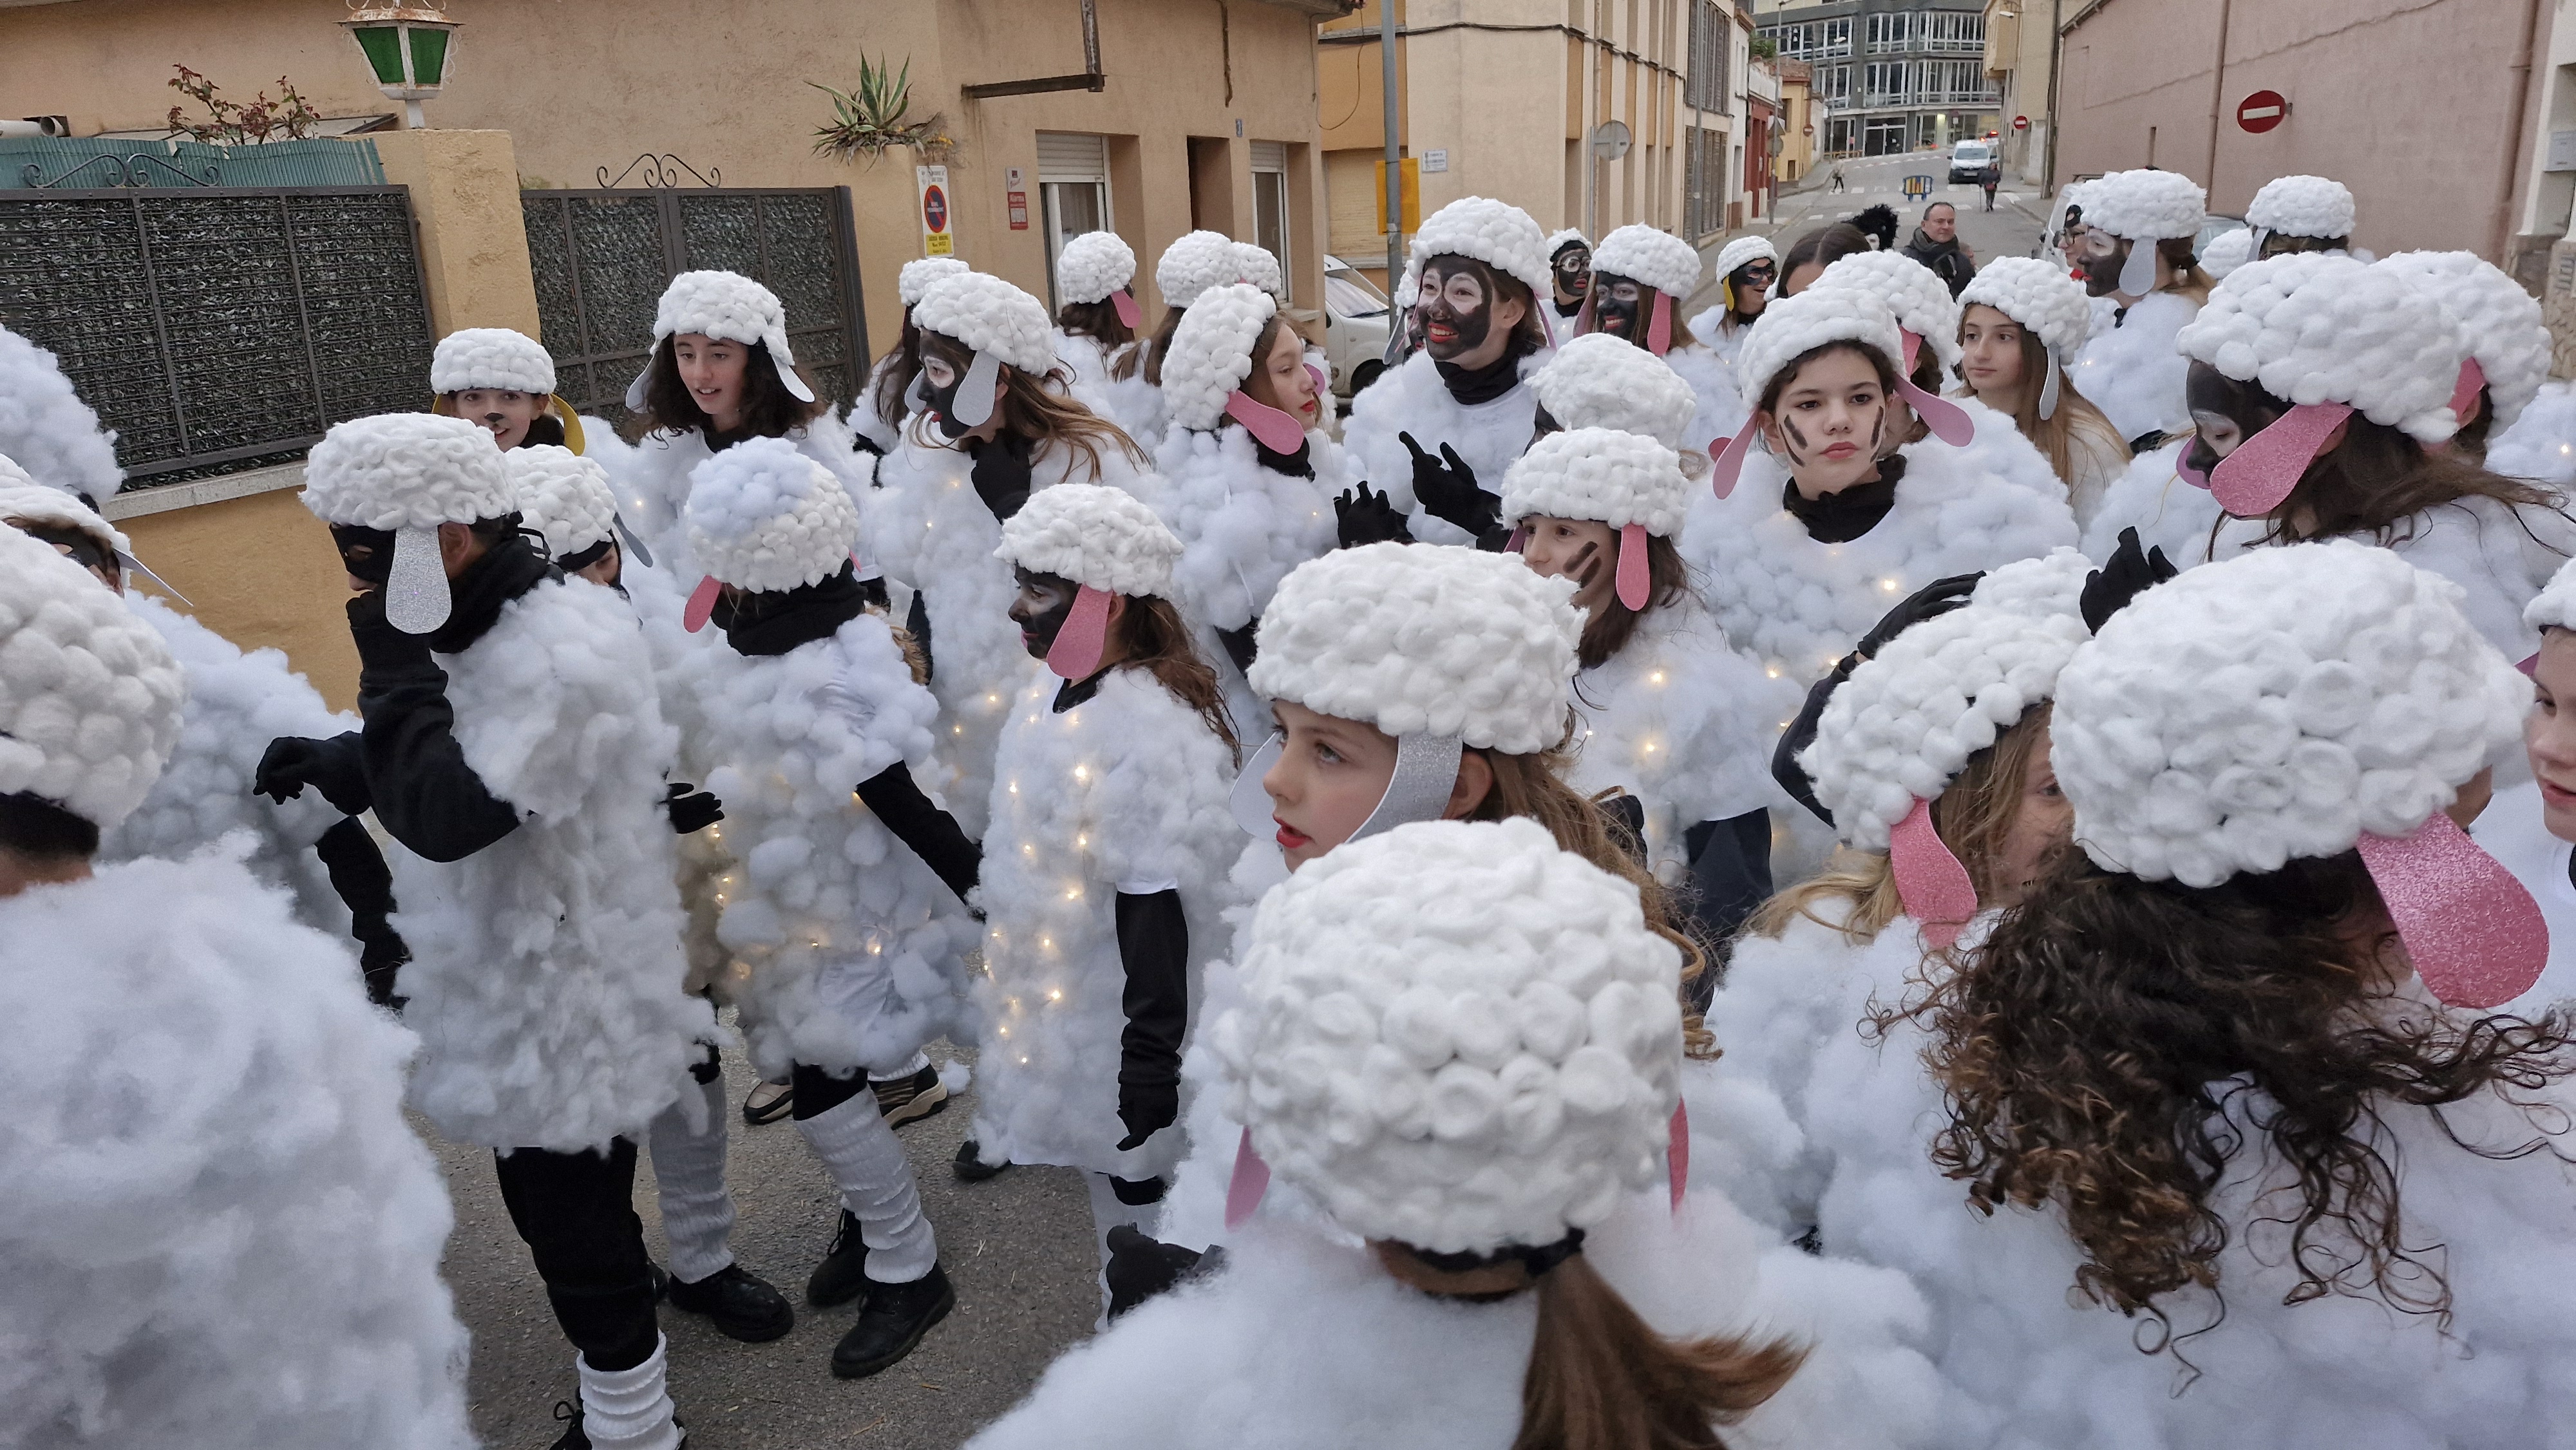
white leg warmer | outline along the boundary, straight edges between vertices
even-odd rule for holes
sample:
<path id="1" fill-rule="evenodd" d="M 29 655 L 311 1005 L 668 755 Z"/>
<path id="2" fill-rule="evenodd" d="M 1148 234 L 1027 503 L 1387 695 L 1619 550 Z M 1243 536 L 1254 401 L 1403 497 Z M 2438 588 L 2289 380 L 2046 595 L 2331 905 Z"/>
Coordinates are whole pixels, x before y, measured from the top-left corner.
<path id="1" fill-rule="evenodd" d="M 889 1284 L 910 1282 L 924 1277 L 937 1262 L 937 1248 L 931 1224 L 922 1211 L 917 1183 L 895 1132 L 886 1125 L 872 1093 L 862 1091 L 826 1113 L 798 1121 L 797 1126 L 840 1188 L 844 1205 L 860 1220 L 863 1241 L 869 1252 L 865 1274 L 871 1281 Z"/>
<path id="2" fill-rule="evenodd" d="M 583 1360 L 576 1358 L 584 1430 L 595 1450 L 676 1450 L 681 1436 L 674 1419 L 674 1405 L 667 1392 L 665 1371 L 667 1340 L 659 1341 L 651 1358 L 630 1369 L 611 1373 L 594 1370 Z"/>
<path id="3" fill-rule="evenodd" d="M 1117 1199 L 1110 1174 L 1086 1171 L 1083 1175 L 1089 1190 L 1099 1267 L 1100 1312 L 1095 1324 L 1095 1330 L 1106 1329 L 1110 1294 L 1105 1274 L 1112 1254 L 1106 1240 L 1110 1230 L 1121 1225 L 1132 1226 L 1151 1236 L 1159 1219 L 1162 1204 L 1128 1205 Z"/>
<path id="4" fill-rule="evenodd" d="M 726 1180 L 728 1116 L 723 1082 L 684 1083 L 681 1096 L 650 1124 L 648 1141 L 673 1276 L 684 1283 L 697 1283 L 734 1263 L 728 1240 L 737 1214 Z"/>
<path id="5" fill-rule="evenodd" d="M 869 1074 L 871 1081 L 901 1081 L 915 1076 L 931 1064 L 924 1052 L 916 1051 L 910 1059 L 893 1072 L 881 1074 L 873 1072 Z"/>

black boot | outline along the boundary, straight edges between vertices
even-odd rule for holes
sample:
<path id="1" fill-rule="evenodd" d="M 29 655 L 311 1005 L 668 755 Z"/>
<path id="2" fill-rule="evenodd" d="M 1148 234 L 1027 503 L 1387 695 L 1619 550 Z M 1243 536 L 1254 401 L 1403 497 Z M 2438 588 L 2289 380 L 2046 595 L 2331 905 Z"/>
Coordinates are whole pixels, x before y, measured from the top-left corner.
<path id="1" fill-rule="evenodd" d="M 759 1343 L 781 1338 L 791 1331 L 795 1319 L 790 1304 L 776 1288 L 736 1264 L 693 1284 L 671 1279 L 668 1284 L 667 1301 L 677 1309 L 707 1317 L 719 1332 L 740 1342 Z"/>
<path id="2" fill-rule="evenodd" d="M 860 1224 L 854 1214 L 845 1208 L 840 1212 L 838 1228 L 826 1254 L 809 1278 L 806 1293 L 809 1305 L 819 1308 L 835 1307 L 859 1298 L 869 1287 L 863 1271 L 867 1255 Z"/>
<path id="3" fill-rule="evenodd" d="M 1011 1166 L 1008 1160 L 988 1161 L 981 1158 L 978 1143 L 970 1137 L 962 1142 L 952 1162 L 953 1173 L 958 1179 L 968 1182 L 981 1182 L 997 1176 Z"/>
<path id="4" fill-rule="evenodd" d="M 925 1277 L 907 1284 L 869 1283 L 866 1302 L 856 1321 L 834 1350 L 830 1369 L 837 1378 L 854 1379 L 869 1377 L 897 1364 L 917 1346 L 926 1333 L 955 1307 L 955 1294 L 942 1269 L 935 1264 Z"/>

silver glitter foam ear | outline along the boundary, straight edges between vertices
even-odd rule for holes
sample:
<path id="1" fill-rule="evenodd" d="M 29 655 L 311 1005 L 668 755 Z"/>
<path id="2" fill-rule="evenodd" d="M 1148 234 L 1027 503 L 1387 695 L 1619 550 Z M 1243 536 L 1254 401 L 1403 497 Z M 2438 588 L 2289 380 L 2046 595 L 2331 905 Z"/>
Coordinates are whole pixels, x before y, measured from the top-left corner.
<path id="1" fill-rule="evenodd" d="M 954 412 L 956 421 L 969 429 L 980 427 L 991 417 L 997 401 L 993 392 L 999 376 L 1000 360 L 991 351 L 978 351 L 955 395 Z"/>
<path id="2" fill-rule="evenodd" d="M 441 555 L 437 527 L 405 527 L 397 531 L 393 560 L 384 588 L 387 621 L 404 633 L 415 635 L 431 634 L 449 619 L 453 602 Z"/>
<path id="3" fill-rule="evenodd" d="M 907 413 L 919 412 L 928 406 L 926 371 L 917 368 L 913 378 L 904 395 L 904 401 Z"/>
<path id="4" fill-rule="evenodd" d="M 2143 296 L 2153 290 L 2158 243 L 2153 239 L 2133 240 L 2130 253 L 2124 262 L 2117 286 L 2121 293 L 2131 296 Z"/>
<path id="5" fill-rule="evenodd" d="M 2046 360 L 2046 374 L 2037 404 L 2038 417 L 2042 420 L 2051 420 L 2057 407 L 2060 394 L 2060 374 L 2062 366 L 2054 349 L 2044 349 Z"/>
<path id="6" fill-rule="evenodd" d="M 1463 746 L 1459 736 L 1407 735 L 1397 738 L 1398 752 L 1395 770 L 1379 804 L 1348 840 L 1356 841 L 1406 824 L 1441 819 L 1454 792 Z"/>
<path id="7" fill-rule="evenodd" d="M 1230 796 L 1231 815 L 1246 834 L 1256 837 L 1268 837 L 1275 834 L 1273 807 L 1262 781 L 1284 752 L 1284 737 L 1275 731 L 1246 763 L 1239 773 Z"/>

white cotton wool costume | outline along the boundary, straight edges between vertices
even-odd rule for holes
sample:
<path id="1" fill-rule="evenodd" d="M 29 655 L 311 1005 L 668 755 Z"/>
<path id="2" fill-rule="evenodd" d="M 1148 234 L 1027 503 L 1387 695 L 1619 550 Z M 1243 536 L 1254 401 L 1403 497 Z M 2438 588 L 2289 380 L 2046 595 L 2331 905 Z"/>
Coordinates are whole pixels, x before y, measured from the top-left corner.
<path id="1" fill-rule="evenodd" d="M 2330 178 L 2312 175 L 2290 175 L 2273 178 L 2258 189 L 2244 213 L 2248 228 L 2259 236 L 2266 234 L 2326 240 L 2350 238 L 2356 222 L 2356 204 L 2348 187 Z"/>
<path id="2" fill-rule="evenodd" d="M 95 413 L 78 396 L 54 354 L 5 327 L 0 327 L 0 456 L 14 460 L 39 482 L 105 503 L 120 489 L 124 476 L 114 451 L 114 434 L 103 428 Z"/>
<path id="3" fill-rule="evenodd" d="M 1931 350 L 1944 377 L 1948 377 L 1964 356 L 1958 337 L 1962 301 L 1953 299 L 1947 284 L 1929 268 L 1900 251 L 1867 251 L 1843 257 L 1829 265 L 1806 290 L 1842 288 L 1869 293 L 1885 305 L 1899 328 L 1916 335 Z M 1891 359 L 1903 370 L 1905 360 L 1900 349 Z"/>
<path id="4" fill-rule="evenodd" d="M 2188 363 L 2175 348 L 2175 335 L 2194 318 L 2199 306 L 2186 294 L 2162 290 L 2145 296 L 2114 317 L 2108 326 L 2098 329 L 2077 360 L 2072 374 L 2081 392 L 2106 414 L 2122 438 L 2134 440 L 2150 432 L 2181 433 L 2191 426 L 2183 392 Z M 2084 224 L 2143 247 L 2161 240 L 2195 237 L 2205 215 L 2205 191 L 2177 173 L 2148 170 L 2115 172 L 2086 183 L 2082 202 Z"/>
<path id="5" fill-rule="evenodd" d="M 896 447 L 907 418 L 903 414 L 883 416 L 877 406 L 877 389 L 881 379 L 902 360 L 899 346 L 881 355 L 868 371 L 866 386 L 851 408 L 847 421 L 854 433 L 867 439 L 881 453 L 891 453 Z M 943 276 L 970 270 L 967 264 L 953 257 L 916 258 L 905 263 L 898 273 L 898 298 L 907 316 L 931 282 Z"/>
<path id="6" fill-rule="evenodd" d="M 640 1132 L 678 1092 L 694 1043 L 714 1031 L 708 1004 L 685 994 L 675 850 L 661 802 L 677 736 L 662 720 L 645 635 L 613 591 L 548 580 L 504 605 L 492 627 L 461 652 L 440 655 L 460 753 L 491 794 L 520 813 L 516 830 L 460 862 L 432 863 L 397 845 L 388 851 L 399 907 L 392 922 L 416 955 L 403 970 L 407 1020 L 425 1044 L 412 1081 L 412 1103 L 451 1139 L 488 1146 L 577 1151 Z M 495 517 L 515 508 L 515 491 L 501 458 L 471 425 L 421 414 L 338 424 L 309 457 L 304 502 L 324 521 L 383 527 Z M 445 452 L 423 422 L 473 434 L 482 452 Z"/>
<path id="7" fill-rule="evenodd" d="M 2375 264 L 2428 293 L 2457 329 L 2485 377 L 2493 418 L 2488 437 L 2493 440 L 2510 428 L 2549 378 L 2553 345 L 2538 300 L 2502 271 L 2470 251 L 2394 253 Z"/>
<path id="8" fill-rule="evenodd" d="M 1958 300 L 1962 316 L 1970 305 L 1984 305 L 2001 312 L 2039 339 L 2048 351 L 2052 366 L 2070 371 L 2059 380 L 2060 393 L 2076 390 L 2071 373 L 2089 337 L 2093 310 L 2082 285 L 2059 268 L 2033 258 L 2010 257 L 1987 262 L 1963 290 Z M 2089 431 L 2070 431 L 2068 497 L 2079 526 L 2089 528 L 2110 489 L 2132 461 L 2126 448 Z"/>
<path id="9" fill-rule="evenodd" d="M 702 572 L 688 552 L 687 534 L 681 520 L 693 471 L 713 456 L 702 425 L 681 432 L 660 428 L 646 435 L 629 456 L 614 461 L 601 457 L 617 490 L 618 512 L 653 552 L 658 565 L 692 582 Z M 831 470 L 851 498 L 864 498 L 876 485 L 879 473 L 891 464 L 855 448 L 850 424 L 827 412 L 788 432 L 784 437 L 808 457 Z M 882 559 L 872 533 L 861 549 L 860 577 L 867 578 L 892 567 Z"/>
<path id="10" fill-rule="evenodd" d="M 2083 524 L 2081 549 L 2098 563 L 2107 561 L 2116 550 L 2123 529 L 2138 529 L 2143 547 L 2162 548 L 2171 563 L 2184 569 L 2212 558 L 2213 536 L 2228 518 L 2209 490 L 2191 483 L 2179 473 L 2181 459 L 2193 440 L 2187 436 L 2135 457 L 2111 482 Z"/>
<path id="11" fill-rule="evenodd" d="M 669 337 L 691 333 L 765 349 L 785 389 L 800 401 L 814 401 L 811 391 L 796 374 L 783 301 L 766 286 L 742 274 L 720 270 L 694 270 L 674 275 L 658 300 L 652 338 L 656 349 Z M 641 406 L 641 389 L 649 372 L 649 367 L 628 387 L 627 404 L 630 410 Z"/>
<path id="12" fill-rule="evenodd" d="M 556 370 L 550 353 L 533 338 L 509 328 L 462 328 L 445 336 L 435 348 L 431 368 L 431 392 L 442 396 L 470 389 L 504 390 L 536 395 L 552 395 L 556 385 Z"/>
<path id="13" fill-rule="evenodd" d="M 1131 283 L 1137 264 L 1135 253 L 1122 237 L 1112 231 L 1091 231 L 1067 240 L 1057 258 L 1057 282 L 1059 294 L 1066 303 L 1080 305 L 1100 302 Z"/>
<path id="14" fill-rule="evenodd" d="M 1183 1147 L 1177 1127 L 1160 1129 L 1134 1150 L 1114 1147 L 1129 1135 L 1115 1112 L 1126 972 L 1117 937 L 1116 896 L 1177 890 L 1189 937 L 1188 996 L 1195 1009 L 1205 963 L 1222 949 L 1225 868 L 1240 838 L 1227 802 L 1236 764 L 1233 750 L 1191 709 L 1142 668 L 1112 666 L 1089 699 L 1058 713 L 1054 704 L 1063 680 L 1041 671 L 1015 696 L 997 748 L 980 887 L 989 922 L 983 946 L 988 975 L 974 987 L 982 1024 L 975 1139 L 986 1160 L 1067 1165 L 1139 1182 L 1170 1171 Z M 1005 561 L 1131 599 L 1166 595 L 1180 545 L 1141 502 L 1117 489 L 1072 484 L 1035 495 L 1002 531 Z"/>
<path id="15" fill-rule="evenodd" d="M 349 949 L 290 919 L 286 900 L 246 872 L 236 842 L 182 861 L 144 860 L 105 866 L 86 881 L 36 887 L 0 904 L 0 1090 L 12 1127 L 0 1141 L 0 1269 L 12 1286 L 0 1305 L 0 1443 L 36 1450 L 109 1444 L 131 1450 L 263 1450 L 279 1446 L 367 1445 L 406 1450 L 462 1450 L 475 1444 L 464 1406 L 466 1335 L 438 1266 L 454 1218 L 437 1164 L 402 1116 L 403 1075 L 415 1038 L 366 1002 Z M 0 581 L 22 577 L 1 540 Z"/>
<path id="16" fill-rule="evenodd" d="M 1528 380 L 1548 360 L 1545 352 L 1523 358 L 1518 365 L 1520 382 L 1497 398 L 1464 406 L 1450 393 L 1428 351 L 1417 351 L 1353 398 L 1342 441 L 1360 476 L 1389 497 L 1395 509 L 1408 514 L 1413 537 L 1426 543 L 1471 544 L 1465 531 L 1422 510 L 1414 496 L 1412 457 L 1398 435 L 1409 434 L 1429 456 L 1440 457 L 1443 443 L 1455 449 L 1485 489 L 1491 490 L 1532 439 L 1537 403 Z"/>
<path id="17" fill-rule="evenodd" d="M 1411 242 L 1410 257 L 1415 266 L 1441 255 L 1458 255 L 1480 261 L 1528 286 L 1535 300 L 1552 296 L 1552 273 L 1546 241 L 1536 222 L 1525 211 L 1502 201 L 1470 195 L 1447 204 L 1425 220 Z"/>
<path id="18" fill-rule="evenodd" d="M 2084 225 L 2136 243 L 2195 237 L 2206 215 L 2206 191 L 2179 173 L 2148 168 L 2114 172 L 2086 181 L 2080 202 Z"/>
<path id="19" fill-rule="evenodd" d="M 2486 461 L 2489 470 L 2503 475 L 2547 484 L 2564 492 L 2576 479 L 2576 386 L 2564 380 L 2552 379 L 2544 382 L 2513 424 L 2491 434 Z"/>
<path id="20" fill-rule="evenodd" d="M 1250 431 L 1230 424 L 1225 412 L 1228 394 L 1240 387 L 1256 364 L 1251 351 L 1277 303 L 1249 285 L 1215 289 L 1190 310 L 1180 325 L 1162 371 L 1173 422 L 1154 459 L 1163 485 L 1149 501 L 1184 547 L 1174 570 L 1175 601 L 1189 618 L 1223 630 L 1240 630 L 1261 614 L 1287 571 L 1332 550 L 1337 538 L 1333 500 L 1359 481 L 1343 448 L 1320 427 L 1305 432 L 1310 479 L 1263 466 Z"/>
<path id="21" fill-rule="evenodd" d="M 1604 274 L 1625 277 L 1667 295 L 1677 323 L 1679 306 L 1697 289 L 1700 265 L 1697 251 L 1678 238 L 1639 223 L 1615 229 L 1594 253 L 1595 279 Z M 1687 427 L 1688 447 L 1715 452 L 1711 440 L 1730 437 L 1745 417 L 1733 375 L 1725 359 L 1701 336 L 1692 345 L 1670 347 L 1661 360 L 1692 389 L 1699 405 L 1692 423 Z M 1651 318 L 1651 305 L 1641 306 L 1636 324 L 1641 336 L 1631 340 L 1643 351 L 1643 332 Z"/>
<path id="22" fill-rule="evenodd" d="M 1663 360 L 1612 335 L 1593 333 L 1567 340 L 1527 381 L 1540 406 L 1561 428 L 1610 428 L 1643 435 L 1685 455 L 1684 469 L 1691 468 L 1690 453 L 1704 459 L 1709 438 L 1695 437 L 1700 402 L 1693 389 Z"/>
<path id="23" fill-rule="evenodd" d="M 897 764 L 925 770 L 931 758 L 937 701 L 915 680 L 884 619 L 864 612 L 827 636 L 776 655 L 749 656 L 724 647 L 695 650 L 678 665 L 672 685 L 695 702 L 680 754 L 685 771 L 725 802 L 726 821 L 702 849 L 722 856 L 714 892 L 716 988 L 737 1008 L 756 1067 L 773 1078 L 796 1062 L 842 1074 L 858 1067 L 890 1077 L 927 1041 L 957 1026 L 975 928 L 949 889 L 856 800 L 854 787 Z M 855 512 L 831 475 L 776 439 L 739 444 L 700 469 L 687 511 L 693 546 L 717 579 L 759 592 L 782 591 L 828 578 L 847 560 L 836 541 L 855 523 Z"/>
<path id="24" fill-rule="evenodd" d="M 1057 357 L 1070 374 L 1074 390 L 1092 407 L 1135 437 L 1157 436 L 1162 428 L 1160 396 L 1154 385 L 1143 380 L 1140 369 L 1122 380 L 1111 375 L 1116 362 L 1147 345 L 1144 337 L 1111 350 L 1096 338 L 1056 328 Z M 1100 303 L 1118 290 L 1131 288 L 1137 260 L 1131 247 L 1113 231 L 1085 233 L 1068 241 L 1057 262 L 1057 293 L 1066 304 Z"/>
<path id="25" fill-rule="evenodd" d="M 543 534 L 549 558 L 562 559 L 615 537 L 618 505 L 606 470 L 596 461 L 557 446 L 531 445 L 510 450 L 503 456 L 518 487 L 523 524 Z"/>

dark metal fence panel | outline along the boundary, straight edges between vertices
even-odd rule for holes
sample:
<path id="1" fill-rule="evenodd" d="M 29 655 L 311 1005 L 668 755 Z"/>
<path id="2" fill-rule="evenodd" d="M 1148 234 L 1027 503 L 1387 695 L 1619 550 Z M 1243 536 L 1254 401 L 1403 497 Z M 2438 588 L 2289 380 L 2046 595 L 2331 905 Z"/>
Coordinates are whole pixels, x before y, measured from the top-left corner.
<path id="1" fill-rule="evenodd" d="M 0 323 L 56 353 L 73 385 L 115 432 L 129 490 L 231 465 L 296 454 L 345 418 L 424 407 L 431 338 L 408 192 L 399 187 L 0 192 Z"/>
<path id="2" fill-rule="evenodd" d="M 824 399 L 847 404 L 864 381 L 868 357 L 849 191 L 845 189 L 649 188 L 533 191 L 521 193 L 545 344 L 557 361 L 559 390 L 578 410 L 630 428 L 622 394 L 649 358 L 657 301 L 669 278 L 685 270 L 728 269 L 758 279 L 780 295 L 788 316 L 791 348 Z"/>

